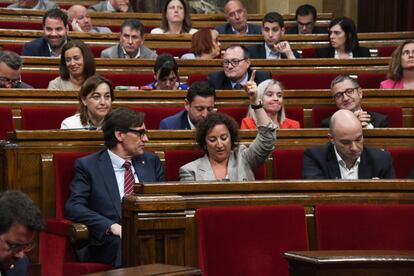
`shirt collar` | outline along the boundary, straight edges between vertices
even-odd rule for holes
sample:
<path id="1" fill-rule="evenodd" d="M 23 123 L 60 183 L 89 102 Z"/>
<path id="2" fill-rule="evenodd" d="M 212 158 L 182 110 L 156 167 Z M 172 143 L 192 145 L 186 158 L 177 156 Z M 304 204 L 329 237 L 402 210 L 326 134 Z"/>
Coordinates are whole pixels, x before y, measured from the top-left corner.
<path id="1" fill-rule="evenodd" d="M 248 72 L 246 72 L 244 77 L 239 83 L 243 85 L 247 83 L 248 79 Z M 232 89 L 238 82 L 234 82 L 230 80 L 231 82 Z"/>
<path id="2" fill-rule="evenodd" d="M 338 164 L 343 167 L 346 168 L 347 168 L 345 161 L 343 160 L 337 151 L 336 146 L 337 145 L 334 145 L 334 149 L 336 157 L 338 161 Z M 355 162 L 353 166 L 350 170 L 354 168 L 359 166 L 360 160 L 361 157 L 358 157 L 358 158 Z"/>
<path id="3" fill-rule="evenodd" d="M 128 54 L 126 53 L 125 49 L 121 46 L 122 51 L 125 58 L 130 58 Z M 134 56 L 136 57 L 132 57 L 135 59 L 140 57 L 140 47 L 139 47 L 136 55 Z"/>
<path id="4" fill-rule="evenodd" d="M 265 44 L 266 58 L 271 59 L 280 59 L 281 57 L 281 53 L 279 52 L 275 52 L 270 49 L 266 43 L 263 44 Z"/>
<path id="5" fill-rule="evenodd" d="M 236 34 L 240 34 L 240 32 L 238 32 L 231 24 L 231 27 L 232 31 Z M 248 25 L 246 22 L 246 27 L 245 34 L 248 34 L 248 29 L 249 31 L 248 26 Z"/>
<path id="6" fill-rule="evenodd" d="M 192 128 L 192 130 L 196 128 L 195 126 L 191 121 L 189 116 L 189 112 L 187 112 L 187 119 L 189 123 L 190 127 L 191 130 Z"/>
<path id="7" fill-rule="evenodd" d="M 56 53 L 56 52 L 53 51 L 49 43 L 47 41 L 47 44 L 49 52 L 50 57 L 60 57 L 61 55 Z M 65 45 L 67 43 L 67 39 L 66 39 L 63 45 Z"/>
<path id="8" fill-rule="evenodd" d="M 121 166 L 123 166 L 126 161 L 127 160 L 125 160 L 111 151 L 112 150 L 108 149 L 108 153 L 111 161 L 114 167 L 115 168 L 120 169 L 124 168 Z"/>
<path id="9" fill-rule="evenodd" d="M 335 59 L 339 59 L 339 54 L 337 50 L 335 48 L 335 53 L 334 57 Z M 353 54 L 352 51 L 348 53 L 349 57 L 349 58 L 353 58 Z"/>

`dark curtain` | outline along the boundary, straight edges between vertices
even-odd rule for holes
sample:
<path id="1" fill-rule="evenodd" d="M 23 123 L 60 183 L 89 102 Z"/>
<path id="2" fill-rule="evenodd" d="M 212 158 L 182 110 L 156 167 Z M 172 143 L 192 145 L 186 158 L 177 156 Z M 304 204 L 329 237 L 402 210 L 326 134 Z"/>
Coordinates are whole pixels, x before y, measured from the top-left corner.
<path id="1" fill-rule="evenodd" d="M 414 0 L 362 0 L 358 2 L 358 32 L 381 32 L 404 31 L 413 30 L 413 19 L 414 9 L 413 4 Z"/>

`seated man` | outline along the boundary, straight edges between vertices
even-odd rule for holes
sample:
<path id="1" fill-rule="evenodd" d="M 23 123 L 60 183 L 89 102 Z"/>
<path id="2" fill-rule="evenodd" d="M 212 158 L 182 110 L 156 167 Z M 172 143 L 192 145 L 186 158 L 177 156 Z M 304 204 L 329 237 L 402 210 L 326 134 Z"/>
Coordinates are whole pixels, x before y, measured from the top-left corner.
<path id="1" fill-rule="evenodd" d="M 70 7 L 67 11 L 68 16 L 68 20 L 71 24 L 73 31 L 82 32 L 108 33 L 112 32 L 111 31 L 108 27 L 94 27 L 89 12 L 85 7 L 81 5 L 75 4 Z"/>
<path id="2" fill-rule="evenodd" d="M 155 52 L 143 45 L 144 41 L 144 35 L 145 29 L 143 24 L 139 20 L 133 19 L 127 19 L 121 24 L 120 41 L 118 44 L 113 46 L 106 49 L 101 52 L 101 58 L 121 58 L 144 59 L 155 59 L 157 56 Z"/>
<path id="3" fill-rule="evenodd" d="M 339 110 L 340 109 L 346 109 L 353 112 L 357 117 L 360 121 L 363 128 L 385 128 L 389 127 L 388 117 L 384 115 L 374 112 L 368 112 L 362 110 L 361 103 L 363 92 L 358 83 L 357 80 L 347 75 L 338 75 L 331 83 L 331 93 L 334 100 Z M 330 118 L 327 118 L 321 121 L 321 127 L 325 128 L 329 127 Z"/>
<path id="4" fill-rule="evenodd" d="M 23 9 L 42 10 L 47 10 L 56 8 L 60 8 L 57 4 L 52 1 L 44 0 L 17 0 L 17 2 L 13 4 L 7 6 L 7 8 L 19 9 Z"/>
<path id="5" fill-rule="evenodd" d="M 0 88 L 34 88 L 26 83 L 21 81 L 21 76 L 22 60 L 19 55 L 14 52 L 5 50 L 6 51 L 0 51 Z"/>
<path id="6" fill-rule="evenodd" d="M 207 81 L 201 81 L 199 82 L 194 82 L 188 90 L 185 101 L 185 110 L 181 111 L 174 115 L 166 118 L 160 122 L 160 129 L 195 129 L 198 122 L 206 117 L 208 113 L 214 111 L 215 101 L 215 89 L 210 86 Z"/>
<path id="7" fill-rule="evenodd" d="M 36 243 L 35 238 L 39 231 L 43 230 L 44 226 L 42 217 L 39 209 L 28 196 L 21 192 L 15 191 L 5 191 L 0 194 L 0 275 L 5 276 L 25 276 L 29 275 L 29 262 L 26 254 L 34 248 Z"/>
<path id="8" fill-rule="evenodd" d="M 121 201 L 124 196 L 133 192 L 133 184 L 140 182 L 149 182 L 164 181 L 163 167 L 158 157 L 153 154 L 144 151 L 145 144 L 148 140 L 145 127 L 143 113 L 123 108 L 118 108 L 105 117 L 102 129 L 106 148 L 94 154 L 78 159 L 75 164 L 75 175 L 70 190 L 70 195 L 65 207 L 67 219 L 82 223 L 88 226 L 89 234 L 88 244 L 77 252 L 80 261 L 107 263 L 119 268 L 122 264 L 121 257 L 121 236 L 122 232 L 121 219 Z"/>
<path id="9" fill-rule="evenodd" d="M 240 0 L 229 0 L 224 7 L 224 11 L 225 17 L 228 23 L 227 24 L 216 27 L 216 30 L 221 34 L 260 34 L 261 30 L 259 26 L 254 24 L 247 24 L 247 11 Z"/>
<path id="10" fill-rule="evenodd" d="M 280 41 L 285 31 L 284 22 L 283 16 L 276 12 L 269 12 L 263 17 L 262 22 L 262 27 L 261 29 L 264 40 L 264 43 L 247 47 L 251 58 L 272 59 L 287 59 L 295 59 L 300 57 L 300 54 L 297 52 L 292 50 L 288 41 Z"/>
<path id="11" fill-rule="evenodd" d="M 342 109 L 338 111 L 331 117 L 330 128 L 328 136 L 330 142 L 326 145 L 308 149 L 305 149 L 303 163 L 303 179 L 370 179 L 374 178 L 387 179 L 391 179 L 395 178 L 391 155 L 387 152 L 379 149 L 370 148 L 363 145 L 363 133 L 361 124 L 357 117 L 349 110 Z"/>
<path id="12" fill-rule="evenodd" d="M 33 40 L 25 44 L 22 51 L 22 56 L 35 56 L 56 57 L 60 57 L 61 51 L 64 45 L 68 39 L 68 18 L 65 12 L 59 9 L 51 9 L 46 12 L 43 16 L 42 22 L 43 28 L 43 36 L 39 38 Z"/>
<path id="13" fill-rule="evenodd" d="M 315 26 L 317 19 L 317 12 L 314 6 L 307 4 L 299 6 L 296 10 L 295 18 L 298 26 L 286 30 L 286 34 L 327 34 L 328 32 L 327 28 L 322 28 Z"/>
<path id="14" fill-rule="evenodd" d="M 243 89 L 243 87 L 248 81 L 252 73 L 250 66 L 249 51 L 242 45 L 230 45 L 225 51 L 223 58 L 223 71 L 217 72 L 209 73 L 207 78 L 211 86 L 216 89 Z M 271 79 L 272 77 L 271 72 L 256 72 L 254 81 L 258 84 L 267 79 Z"/>
<path id="15" fill-rule="evenodd" d="M 124 13 L 129 12 L 133 12 L 132 6 L 129 4 L 129 0 L 105 0 L 93 5 L 89 6 L 88 10 L 92 12 L 120 12 Z"/>

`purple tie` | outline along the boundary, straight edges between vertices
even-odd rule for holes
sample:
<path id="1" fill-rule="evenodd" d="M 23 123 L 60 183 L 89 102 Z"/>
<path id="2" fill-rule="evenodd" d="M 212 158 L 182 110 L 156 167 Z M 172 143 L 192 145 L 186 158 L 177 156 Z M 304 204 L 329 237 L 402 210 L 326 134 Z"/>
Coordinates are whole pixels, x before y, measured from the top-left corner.
<path id="1" fill-rule="evenodd" d="M 133 192 L 133 187 L 135 182 L 131 167 L 131 162 L 127 161 L 126 161 L 123 166 L 125 168 L 124 177 L 124 193 L 125 195 L 129 194 Z"/>

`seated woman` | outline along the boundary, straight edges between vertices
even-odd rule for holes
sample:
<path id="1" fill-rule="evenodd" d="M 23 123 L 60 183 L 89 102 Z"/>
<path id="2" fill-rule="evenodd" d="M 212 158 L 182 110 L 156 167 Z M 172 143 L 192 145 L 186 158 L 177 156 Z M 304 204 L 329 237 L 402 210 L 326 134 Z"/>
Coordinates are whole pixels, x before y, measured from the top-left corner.
<path id="1" fill-rule="evenodd" d="M 79 90 L 86 79 L 91 76 L 95 74 L 96 68 L 94 57 L 90 49 L 84 42 L 77 40 L 70 40 L 63 46 L 60 61 L 60 76 L 56 78 L 49 82 L 48 89 L 55 90 Z"/>
<path id="2" fill-rule="evenodd" d="M 216 58 L 220 56 L 220 48 L 221 44 L 218 39 L 218 32 L 215 30 L 205 29 L 201 29 L 195 33 L 192 37 L 192 53 L 188 53 L 183 55 L 180 59 L 212 59 Z"/>
<path id="3" fill-rule="evenodd" d="M 111 111 L 112 102 L 114 101 L 114 93 L 111 81 L 99 75 L 93 75 L 85 81 L 78 95 L 79 105 L 79 112 L 74 115 L 63 120 L 61 124 L 61 129 L 101 129 L 104 117 Z"/>
<path id="4" fill-rule="evenodd" d="M 189 6 L 187 0 L 167 0 L 164 5 L 162 11 L 162 24 L 161 28 L 155 28 L 151 30 L 150 34 L 182 34 L 186 33 L 193 34 L 198 30 L 193 28 L 192 27 Z"/>
<path id="5" fill-rule="evenodd" d="M 389 70 L 387 76 L 387 80 L 382 81 L 379 88 L 395 88 L 400 89 L 407 88 L 414 89 L 414 40 L 404 40 L 395 50 L 392 55 L 390 63 Z"/>
<path id="6" fill-rule="evenodd" d="M 204 156 L 181 167 L 179 171 L 181 181 L 192 181 L 223 180 L 238 181 L 255 180 L 254 172 L 267 158 L 274 148 L 276 137 L 275 126 L 265 112 L 256 96 L 256 86 L 254 82 L 248 82 L 250 103 L 255 111 L 258 127 L 258 132 L 255 139 L 248 148 L 243 145 L 235 145 L 238 141 L 238 127 L 236 122 L 226 114 L 213 112 L 210 113 L 198 123 L 196 131 L 196 140 L 200 148 L 206 152 Z"/>
<path id="7" fill-rule="evenodd" d="M 343 59 L 359 57 L 371 57 L 369 49 L 364 47 L 360 47 L 359 44 L 356 27 L 352 19 L 345 17 L 334 18 L 330 23 L 329 28 L 329 35 L 330 46 L 326 48 L 320 48 L 316 49 L 315 54 L 315 58 L 332 58 Z"/>
<path id="8" fill-rule="evenodd" d="M 154 77 L 155 81 L 140 88 L 143 89 L 174 90 L 186 90 L 189 88 L 186 84 L 178 82 L 177 79 L 179 78 L 178 71 L 178 67 L 177 63 L 172 55 L 167 53 L 165 53 L 160 55 L 156 58 L 153 70 L 154 72 Z"/>
<path id="9" fill-rule="evenodd" d="M 286 118 L 284 106 L 283 101 L 283 90 L 281 84 L 277 80 L 269 79 L 259 84 L 257 88 L 257 96 L 262 104 L 265 111 L 267 115 L 273 122 L 279 128 L 300 128 L 300 124 L 298 121 Z M 256 129 L 256 121 L 257 121 L 255 113 L 251 106 L 249 106 L 248 115 L 242 120 L 241 125 L 241 129 Z"/>

